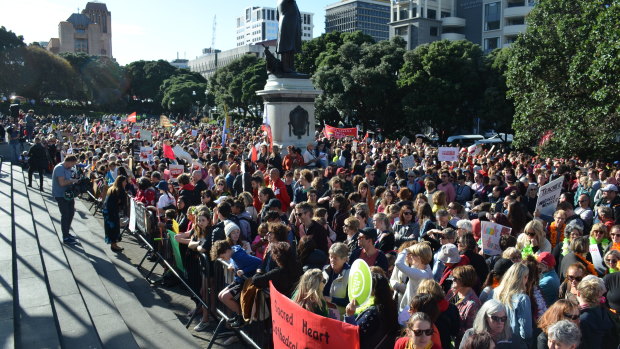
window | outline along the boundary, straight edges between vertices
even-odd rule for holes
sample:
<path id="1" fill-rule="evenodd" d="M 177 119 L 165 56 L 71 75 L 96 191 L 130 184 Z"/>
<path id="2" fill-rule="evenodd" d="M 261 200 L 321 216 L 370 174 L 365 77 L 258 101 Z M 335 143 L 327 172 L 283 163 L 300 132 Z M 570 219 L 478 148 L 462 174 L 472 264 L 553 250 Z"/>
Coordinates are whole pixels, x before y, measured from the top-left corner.
<path id="1" fill-rule="evenodd" d="M 446 11 L 441 11 L 441 18 L 450 17 L 451 17 L 451 13 Z"/>
<path id="2" fill-rule="evenodd" d="M 430 29 L 430 36 L 438 36 L 438 27 L 431 26 Z"/>
<path id="3" fill-rule="evenodd" d="M 500 29 L 501 8 L 501 4 L 502 3 L 498 2 L 491 3 L 485 4 L 484 11 L 484 30 L 487 31 Z"/>
<path id="4" fill-rule="evenodd" d="M 408 19 L 409 17 L 409 13 L 407 9 L 401 9 L 400 12 L 400 18 L 401 20 Z"/>
<path id="5" fill-rule="evenodd" d="M 435 19 L 436 17 L 436 10 L 428 9 L 427 12 L 427 17 L 425 18 Z"/>
<path id="6" fill-rule="evenodd" d="M 86 39 L 75 39 L 74 46 L 75 52 L 77 53 L 81 52 L 88 53 L 88 40 Z"/>
<path id="7" fill-rule="evenodd" d="M 485 52 L 489 52 L 499 47 L 499 37 L 495 37 L 491 38 L 485 38 L 484 41 L 484 50 Z"/>
<path id="8" fill-rule="evenodd" d="M 408 35 L 408 27 L 406 26 L 402 26 L 404 27 L 396 27 L 395 30 L 395 34 L 400 36 L 404 36 Z"/>

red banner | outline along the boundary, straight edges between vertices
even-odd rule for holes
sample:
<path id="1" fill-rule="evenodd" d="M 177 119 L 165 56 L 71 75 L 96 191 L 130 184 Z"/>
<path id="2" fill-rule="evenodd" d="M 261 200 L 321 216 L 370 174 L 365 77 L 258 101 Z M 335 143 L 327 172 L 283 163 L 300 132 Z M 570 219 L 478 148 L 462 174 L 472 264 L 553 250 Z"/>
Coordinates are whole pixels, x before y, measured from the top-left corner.
<path id="1" fill-rule="evenodd" d="M 273 335 L 274 349 L 328 349 L 332 348 L 337 349 L 360 349 L 358 327 L 350 324 L 318 315 L 304 309 L 277 291 L 270 282 L 271 312 L 273 327 Z"/>
<path id="2" fill-rule="evenodd" d="M 325 137 L 330 138 L 334 138 L 338 139 L 343 138 L 348 136 L 352 137 L 357 138 L 358 132 L 357 128 L 338 128 L 327 125 L 325 125 L 324 132 Z"/>

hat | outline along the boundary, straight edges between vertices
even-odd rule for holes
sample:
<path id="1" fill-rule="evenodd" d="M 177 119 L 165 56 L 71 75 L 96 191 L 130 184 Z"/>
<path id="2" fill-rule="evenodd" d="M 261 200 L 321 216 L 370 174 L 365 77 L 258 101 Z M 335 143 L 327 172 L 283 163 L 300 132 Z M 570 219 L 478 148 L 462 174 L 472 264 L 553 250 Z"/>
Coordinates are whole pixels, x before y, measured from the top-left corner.
<path id="1" fill-rule="evenodd" d="M 229 196 L 223 195 L 221 196 L 214 201 L 214 203 L 219 204 L 225 200 Z"/>
<path id="2" fill-rule="evenodd" d="M 607 192 L 610 191 L 618 192 L 618 189 L 616 185 L 612 184 L 607 184 L 606 186 L 601 189 L 601 191 Z"/>
<path id="3" fill-rule="evenodd" d="M 371 239 L 374 241 L 376 241 L 377 237 L 377 230 L 374 228 L 366 227 L 360 231 L 360 234 L 363 234 L 365 238 Z"/>
<path id="4" fill-rule="evenodd" d="M 554 257 L 551 253 L 547 252 L 543 252 L 538 255 L 537 260 L 538 262 L 546 265 L 547 267 L 552 268 L 556 265 L 556 262 Z"/>
<path id="5" fill-rule="evenodd" d="M 497 276 L 503 276 L 510 267 L 514 264 L 511 260 L 504 258 L 499 258 L 495 263 L 493 269 L 494 274 Z"/>
<path id="6" fill-rule="evenodd" d="M 271 199 L 270 200 L 265 207 L 269 208 L 281 208 L 282 206 L 282 205 L 279 199 L 275 198 Z"/>
<path id="7" fill-rule="evenodd" d="M 438 260 L 439 260 L 444 263 L 458 263 L 461 259 L 457 246 L 453 244 L 444 244 L 446 245 L 442 245 L 440 250 L 438 254 Z"/>
<path id="8" fill-rule="evenodd" d="M 162 180 L 161 182 L 160 180 L 156 186 L 157 189 L 161 190 L 168 191 L 168 183 Z"/>
<path id="9" fill-rule="evenodd" d="M 240 229 L 238 225 L 232 222 L 227 222 L 224 227 L 224 229 L 226 237 L 230 237 L 230 235 L 233 231 L 238 230 L 240 231 Z"/>
<path id="10" fill-rule="evenodd" d="M 348 172 L 348 170 L 344 168 L 341 167 L 337 169 L 336 173 L 337 175 L 344 174 L 346 175 Z"/>

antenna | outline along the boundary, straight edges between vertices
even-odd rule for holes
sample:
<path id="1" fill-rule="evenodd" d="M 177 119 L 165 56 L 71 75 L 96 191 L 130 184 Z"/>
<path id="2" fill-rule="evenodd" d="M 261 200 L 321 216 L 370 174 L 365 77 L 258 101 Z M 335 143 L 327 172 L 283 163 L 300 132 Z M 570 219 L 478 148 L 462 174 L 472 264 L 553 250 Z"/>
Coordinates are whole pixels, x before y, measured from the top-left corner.
<path id="1" fill-rule="evenodd" d="M 216 19 L 217 15 L 214 15 L 213 21 L 212 36 L 212 41 L 211 46 L 212 50 L 215 50 L 216 32 L 217 19 L 216 21 Z"/>

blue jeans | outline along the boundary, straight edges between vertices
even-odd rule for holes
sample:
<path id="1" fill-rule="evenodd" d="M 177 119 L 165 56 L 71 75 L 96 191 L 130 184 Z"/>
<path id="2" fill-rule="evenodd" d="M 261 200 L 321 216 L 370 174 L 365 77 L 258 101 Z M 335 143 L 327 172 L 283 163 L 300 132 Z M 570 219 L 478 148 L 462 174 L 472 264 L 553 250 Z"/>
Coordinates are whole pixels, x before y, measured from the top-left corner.
<path id="1" fill-rule="evenodd" d="M 14 164 L 17 164 L 19 161 L 20 150 L 19 149 L 20 145 L 19 141 L 10 141 L 11 152 L 13 159 Z"/>
<path id="2" fill-rule="evenodd" d="M 70 235 L 69 231 L 70 231 L 72 221 L 74 216 L 75 210 L 74 203 L 75 205 L 75 199 L 67 200 L 63 197 L 55 197 L 56 201 L 57 201 L 61 216 L 61 227 L 63 238 L 69 237 Z"/>

